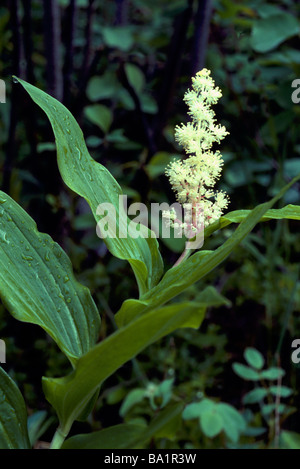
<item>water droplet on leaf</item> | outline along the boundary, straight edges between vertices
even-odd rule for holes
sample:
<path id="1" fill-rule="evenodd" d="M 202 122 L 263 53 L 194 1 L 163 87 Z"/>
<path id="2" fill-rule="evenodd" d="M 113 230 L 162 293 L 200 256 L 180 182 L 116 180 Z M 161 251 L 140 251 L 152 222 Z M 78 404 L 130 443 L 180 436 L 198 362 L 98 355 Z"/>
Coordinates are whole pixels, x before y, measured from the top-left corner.
<path id="1" fill-rule="evenodd" d="M 33 257 L 24 255 L 25 254 L 22 254 L 22 258 L 27 261 L 32 261 L 33 259 Z"/>

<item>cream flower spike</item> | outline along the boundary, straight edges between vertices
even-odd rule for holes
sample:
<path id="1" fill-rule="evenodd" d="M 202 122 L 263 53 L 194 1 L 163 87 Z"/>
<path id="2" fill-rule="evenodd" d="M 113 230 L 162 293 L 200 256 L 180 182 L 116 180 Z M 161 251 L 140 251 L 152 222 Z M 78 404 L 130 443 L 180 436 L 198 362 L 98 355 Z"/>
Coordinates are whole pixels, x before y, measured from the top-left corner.
<path id="1" fill-rule="evenodd" d="M 175 139 L 184 149 L 189 158 L 182 161 L 175 160 L 168 165 L 166 172 L 179 204 L 192 204 L 192 220 L 184 220 L 183 224 L 177 217 L 175 210 L 164 211 L 163 215 L 175 229 L 182 228 L 186 233 L 190 233 L 191 237 L 207 226 L 219 219 L 229 202 L 228 196 L 223 191 L 218 192 L 211 190 L 220 176 L 223 164 L 223 160 L 219 151 L 211 152 L 211 147 L 215 142 L 219 143 L 228 133 L 225 127 L 216 123 L 215 114 L 211 106 L 217 103 L 222 95 L 220 88 L 216 87 L 208 69 L 202 69 L 192 80 L 192 89 L 187 91 L 184 96 L 184 100 L 188 106 L 191 119 L 186 125 L 176 126 L 175 131 Z M 198 217 L 199 206 L 203 217 Z M 202 220 L 200 226 L 198 220 Z"/>

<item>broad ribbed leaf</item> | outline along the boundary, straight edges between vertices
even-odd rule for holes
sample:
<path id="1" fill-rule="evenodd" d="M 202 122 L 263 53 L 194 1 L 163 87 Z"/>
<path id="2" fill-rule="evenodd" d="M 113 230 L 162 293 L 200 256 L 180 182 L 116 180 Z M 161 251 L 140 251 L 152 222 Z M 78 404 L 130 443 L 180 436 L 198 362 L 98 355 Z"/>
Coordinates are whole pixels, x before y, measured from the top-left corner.
<path id="1" fill-rule="evenodd" d="M 143 301 L 143 299 L 139 300 L 131 299 L 125 301 L 122 306 L 119 312 L 115 316 L 118 326 L 122 327 L 127 324 L 136 317 L 140 314 L 146 313 L 151 309 L 159 306 L 160 298 L 156 300 L 154 295 L 149 296 L 150 300 Z M 222 305 L 230 306 L 230 302 L 226 298 L 219 294 L 215 288 L 211 286 L 207 286 L 197 297 L 197 303 L 205 308 L 212 307 L 218 307 Z M 166 290 L 163 294 L 167 297 L 168 287 L 171 291 L 171 284 L 168 285 L 170 286 L 166 286 Z M 200 253 L 204 255 L 208 254 L 210 251 Z M 176 288 L 176 285 L 172 285 L 172 287 Z M 166 302 L 162 298 L 162 303 Z"/>
<path id="2" fill-rule="evenodd" d="M 6 194 L 0 191 L 0 296 L 7 309 L 18 320 L 39 325 L 51 336 L 73 364 L 97 342 L 100 324 L 100 317 L 95 304 L 88 289 L 77 282 L 74 276 L 70 259 L 58 244 L 53 241 L 49 235 L 38 232 L 35 222 L 15 201 Z"/>
<path id="3" fill-rule="evenodd" d="M 58 165 L 62 177 L 67 186 L 86 200 L 90 206 L 96 221 L 100 222 L 101 216 L 96 212 L 100 203 L 111 203 L 116 209 L 116 237 L 107 236 L 104 240 L 111 253 L 118 258 L 128 260 L 134 272 L 139 286 L 140 295 L 157 284 L 163 272 L 163 265 L 156 238 L 150 235 L 156 236 L 149 229 L 141 224 L 142 237 L 134 239 L 129 235 L 123 238 L 119 236 L 119 227 L 124 234 L 127 226 L 131 226 L 133 230 L 134 223 L 129 220 L 123 206 L 119 201 L 119 196 L 123 194 L 117 182 L 106 168 L 92 159 L 88 152 L 81 129 L 72 115 L 61 103 L 37 88 L 23 81 L 18 79 L 37 105 L 41 107 L 48 116 L 54 132 L 57 148 Z M 110 212 L 108 216 L 114 216 Z"/>
<path id="4" fill-rule="evenodd" d="M 119 424 L 100 431 L 87 434 L 81 434 L 73 436 L 64 442 L 62 449 L 112 449 L 116 450 L 128 448 L 128 443 L 137 438 L 144 430 L 144 426 L 133 424 Z"/>
<path id="5" fill-rule="evenodd" d="M 233 222 L 240 222 L 238 227 L 229 239 L 214 251 L 198 251 L 180 264 L 170 269 L 164 276 L 157 286 L 142 296 L 140 300 L 131 299 L 125 301 L 116 316 L 116 321 L 119 327 L 121 327 L 128 323 L 136 317 L 162 305 L 176 296 L 193 284 L 205 276 L 227 258 L 230 253 L 235 249 L 255 226 L 258 222 L 274 218 L 285 218 L 300 219 L 300 209 L 296 206 L 289 206 L 279 210 L 270 210 L 271 208 L 296 181 L 300 179 L 300 174 L 288 184 L 273 198 L 268 202 L 261 204 L 251 211 L 243 211 L 236 215 L 225 221 L 225 226 Z"/>
<path id="6" fill-rule="evenodd" d="M 251 212 L 251 210 L 238 210 L 236 211 L 230 212 L 223 216 L 216 222 L 206 228 L 204 238 L 208 237 L 215 231 L 224 228 L 232 223 L 241 223 Z M 271 209 L 267 211 L 260 221 L 263 222 L 268 221 L 273 219 L 276 220 L 286 219 L 295 220 L 300 220 L 300 205 L 294 205 L 290 204 L 280 209 Z"/>
<path id="7" fill-rule="evenodd" d="M 16 384 L 0 366 L 0 449 L 30 449 L 30 445 L 27 428 L 27 416 L 26 407 L 22 396 Z"/>
<path id="8" fill-rule="evenodd" d="M 64 433 L 68 433 L 72 423 L 78 416 L 100 384 L 120 367 L 152 343 L 169 334 L 179 328 L 186 327 L 199 328 L 204 316 L 204 308 L 196 303 L 178 303 L 155 310 L 119 330 L 98 344 L 85 355 L 79 359 L 74 372 L 63 378 L 56 379 L 50 378 L 43 378 L 44 391 L 47 399 L 57 411 Z"/>
<path id="9" fill-rule="evenodd" d="M 68 439 L 63 445 L 62 449 L 139 449 L 144 448 L 146 443 L 152 438 L 156 436 L 161 437 L 167 437 L 171 433 L 175 433 L 178 426 L 178 420 L 183 408 L 182 402 L 168 407 L 158 414 L 150 423 L 146 428 L 139 425 L 127 424 L 116 425 L 100 431 L 88 434 L 77 435 Z"/>

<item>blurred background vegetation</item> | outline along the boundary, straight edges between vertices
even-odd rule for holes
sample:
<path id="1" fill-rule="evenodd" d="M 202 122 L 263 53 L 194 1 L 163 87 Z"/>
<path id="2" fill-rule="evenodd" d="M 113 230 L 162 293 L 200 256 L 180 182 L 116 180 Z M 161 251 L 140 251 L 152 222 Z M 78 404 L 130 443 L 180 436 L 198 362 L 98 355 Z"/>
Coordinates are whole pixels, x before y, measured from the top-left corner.
<path id="1" fill-rule="evenodd" d="M 0 76 L 7 86 L 7 103 L 0 105 L 0 188 L 14 198 L 36 220 L 39 230 L 50 234 L 70 256 L 77 278 L 91 289 L 103 321 L 100 340 L 114 330 L 113 316 L 126 298 L 138 296 L 130 265 L 112 257 L 96 234 L 94 220 L 86 204 L 65 187 L 58 172 L 53 134 L 48 120 L 13 80 L 12 74 L 22 78 L 52 95 L 67 106 L 81 125 L 91 156 L 110 170 L 132 202 L 140 201 L 144 203 L 174 201 L 164 170 L 170 160 L 182 152 L 174 141 L 174 126 L 187 120 L 186 107 L 182 99 L 193 75 L 205 65 L 224 94 L 215 110 L 218 119 L 230 131 L 221 148 L 225 163 L 219 186 L 230 194 L 230 210 L 250 209 L 272 197 L 287 181 L 300 172 L 300 105 L 291 101 L 293 79 L 300 78 L 299 18 L 300 4 L 295 0 L 266 1 L 262 0 L 43 0 L 2 0 L 0 8 Z M 213 400 L 226 402 L 244 414 L 252 426 L 234 446 L 267 447 L 276 444 L 300 447 L 299 398 L 300 375 L 299 366 L 291 362 L 291 340 L 300 338 L 299 223 L 291 221 L 261 223 L 224 264 L 182 295 L 181 299 L 195 300 L 204 286 L 212 285 L 229 300 L 228 305 L 208 310 L 200 331 L 182 330 L 147 349 L 136 361 L 125 366 L 106 382 L 94 411 L 86 424 L 74 424 L 73 433 L 95 430 L 124 422 L 148 422 L 167 404 L 181 399 L 187 404 L 206 396 Z M 69 371 L 68 364 L 49 337 L 38 327 L 17 322 L 0 306 L 0 335 L 7 343 L 7 369 L 17 382 L 26 400 L 33 424 L 40 428 L 36 436 L 49 442 L 57 421 L 42 393 L 41 375 L 60 376 Z M 274 405 L 266 410 L 262 401 L 244 398 L 255 386 L 255 381 L 235 374 L 232 364 L 237 361 L 243 363 L 246 346 L 260 350 L 268 367 L 279 366 L 286 372 L 279 382 L 289 389 Z M 233 444 L 224 433 L 213 437 L 188 419 L 153 436 L 151 446 L 159 448 L 229 447 Z M 160 239 L 161 251 L 167 268 L 172 266 L 182 252 L 182 243 Z M 234 228 L 228 228 L 206 240 L 205 249 L 214 249 L 230 236 Z M 299 184 L 292 188 L 278 205 L 299 204 Z"/>

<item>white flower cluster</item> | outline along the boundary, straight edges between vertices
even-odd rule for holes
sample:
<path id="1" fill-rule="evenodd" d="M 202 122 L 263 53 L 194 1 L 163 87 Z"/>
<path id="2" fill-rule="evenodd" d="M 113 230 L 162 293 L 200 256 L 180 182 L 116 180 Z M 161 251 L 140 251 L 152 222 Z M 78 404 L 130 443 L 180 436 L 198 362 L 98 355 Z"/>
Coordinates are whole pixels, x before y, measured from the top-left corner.
<path id="1" fill-rule="evenodd" d="M 189 157 L 182 161 L 175 160 L 168 165 L 166 172 L 176 196 L 178 202 L 184 206 L 188 203 L 192 208 L 192 219 L 181 223 L 177 218 L 175 211 L 163 212 L 163 216 L 169 220 L 170 225 L 176 228 L 180 227 L 188 233 L 197 233 L 202 229 L 220 218 L 229 201 L 227 194 L 223 192 L 217 192 L 212 190 L 222 170 L 223 160 L 219 151 L 210 151 L 214 142 L 219 143 L 228 133 L 224 126 L 216 124 L 215 114 L 210 106 L 216 103 L 222 95 L 221 90 L 216 87 L 208 69 L 202 69 L 192 80 L 192 89 L 187 91 L 184 96 L 184 100 L 188 106 L 192 121 L 175 127 L 175 139 L 184 149 Z M 198 217 L 200 210 L 203 217 Z"/>

